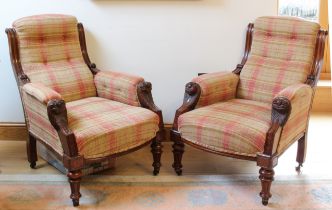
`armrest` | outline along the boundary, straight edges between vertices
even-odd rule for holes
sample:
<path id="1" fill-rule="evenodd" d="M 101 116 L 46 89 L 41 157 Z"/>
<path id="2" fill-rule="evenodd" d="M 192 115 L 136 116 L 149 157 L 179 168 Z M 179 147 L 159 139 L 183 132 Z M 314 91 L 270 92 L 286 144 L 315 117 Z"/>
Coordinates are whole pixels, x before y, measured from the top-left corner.
<path id="1" fill-rule="evenodd" d="M 64 160 L 69 157 L 78 157 L 78 151 L 74 134 L 70 129 L 68 123 L 67 112 L 65 102 L 58 93 L 40 84 L 28 83 L 22 87 L 22 96 L 24 107 L 25 115 L 27 119 L 27 123 L 29 128 L 29 132 L 31 132 L 40 138 L 58 153 L 63 155 Z M 67 169 L 71 169 L 66 164 Z"/>
<path id="2" fill-rule="evenodd" d="M 293 142 L 295 138 L 306 130 L 307 126 L 309 111 L 311 103 L 313 92 L 312 88 L 306 84 L 296 84 L 288 87 L 279 92 L 274 98 L 272 104 L 272 123 L 267 135 L 267 138 L 264 149 L 264 154 L 271 154 L 277 152 L 282 152 L 283 149 L 289 146 Z"/>
<path id="3" fill-rule="evenodd" d="M 297 138 L 305 133 L 307 128 L 309 117 L 309 113 L 312 101 L 313 91 L 312 87 L 306 84 L 297 84 L 288 87 L 281 91 L 276 97 L 282 97 L 286 98 L 290 101 L 291 107 L 291 111 L 288 118 L 283 127 L 283 128 L 278 145 L 277 150 L 278 154 L 282 152 L 290 146 L 294 141 L 298 140 Z"/>
<path id="4" fill-rule="evenodd" d="M 24 85 L 23 84 L 22 90 L 26 93 L 35 98 L 39 101 L 45 104 L 49 103 L 47 102 L 53 99 L 62 100 L 62 99 L 61 95 L 52 89 L 48 87 L 47 87 L 41 83 L 28 83 Z"/>
<path id="5" fill-rule="evenodd" d="M 51 124 L 57 132 L 63 148 L 64 153 L 63 156 L 63 162 L 65 167 L 69 170 L 80 170 L 83 166 L 83 157 L 79 155 L 75 136 L 69 127 L 68 122 L 67 111 L 66 106 L 64 100 L 52 99 L 47 104 L 47 112 L 49 120 Z"/>
<path id="6" fill-rule="evenodd" d="M 141 77 L 135 76 L 124 73 L 117 72 L 103 71 L 99 71 L 95 76 L 94 81 L 97 89 L 97 93 L 99 97 L 101 97 L 134 106 L 140 106 L 137 94 L 137 85 L 145 80 Z"/>
<path id="7" fill-rule="evenodd" d="M 239 80 L 239 76 L 231 72 L 218 72 L 212 73 L 204 74 L 193 79 L 192 82 L 196 83 L 200 86 L 201 90 L 201 94 L 198 102 L 196 107 L 206 106 L 218 102 L 231 99 L 235 97 L 237 86 Z"/>
<path id="8" fill-rule="evenodd" d="M 311 98 L 312 92 L 312 87 L 306 84 L 296 84 L 288 87 L 279 92 L 275 97 L 275 98 L 280 97 L 284 97 L 291 101 L 292 105 L 293 104 L 300 101 L 306 101 L 306 100 Z M 309 104 L 310 102 L 309 100 L 309 102 L 307 101 Z"/>
<path id="9" fill-rule="evenodd" d="M 282 118 L 281 119 L 280 114 L 277 118 L 280 120 L 278 122 L 280 126 L 284 126 L 287 122 L 290 115 L 293 115 L 298 113 L 298 111 L 304 109 L 302 108 L 308 109 L 311 103 L 312 93 L 313 93 L 312 89 L 309 85 L 305 84 L 297 84 L 289 86 L 281 91 L 275 96 L 273 100 L 273 104 L 275 109 L 278 108 L 278 113 L 282 112 L 280 111 L 285 111 L 284 109 L 286 105 L 285 104 L 289 104 L 289 110 L 286 111 L 289 113 Z M 285 102 L 281 103 L 281 101 L 285 101 L 287 100 L 289 102 Z"/>
<path id="10" fill-rule="evenodd" d="M 178 131 L 178 120 L 179 116 L 185 113 L 194 109 L 197 104 L 201 94 L 201 90 L 200 86 L 196 83 L 192 82 L 190 82 L 186 84 L 185 88 L 185 92 L 182 106 L 176 110 L 176 111 L 172 128 L 171 134 Z"/>
<path id="11" fill-rule="evenodd" d="M 142 107 L 150 110 L 158 115 L 159 119 L 159 130 L 157 136 L 157 138 L 161 141 L 165 139 L 165 132 L 163 118 L 161 109 L 159 109 L 155 104 L 152 95 L 152 84 L 149 82 L 141 81 L 137 86 L 138 99 L 140 104 Z"/>

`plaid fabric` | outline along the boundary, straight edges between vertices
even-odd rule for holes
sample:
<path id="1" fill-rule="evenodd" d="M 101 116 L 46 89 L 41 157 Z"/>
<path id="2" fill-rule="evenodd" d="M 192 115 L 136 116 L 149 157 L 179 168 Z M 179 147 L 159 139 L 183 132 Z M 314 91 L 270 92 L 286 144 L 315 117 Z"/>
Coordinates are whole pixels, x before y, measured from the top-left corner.
<path id="1" fill-rule="evenodd" d="M 304 84 L 296 84 L 298 85 L 293 85 L 286 88 L 280 92 L 277 96 L 283 96 L 288 98 L 291 102 L 292 109 L 291 114 L 287 122 L 284 127 L 280 140 L 277 151 L 280 153 L 296 140 L 294 138 L 305 131 L 307 126 L 307 122 L 309 114 L 310 105 L 313 92 L 312 88 L 308 85 Z"/>
<path id="2" fill-rule="evenodd" d="M 22 91 L 23 100 L 26 116 L 26 120 L 29 131 L 32 133 L 51 147 L 60 154 L 64 154 L 60 140 L 56 131 L 51 124 L 48 117 L 46 104 L 42 101 L 24 91 Z"/>
<path id="3" fill-rule="evenodd" d="M 118 102 L 96 97 L 92 97 L 66 103 L 69 127 L 75 135 L 80 154 L 87 158 L 93 158 L 102 157 L 124 151 L 142 144 L 154 138 L 158 129 L 159 118 L 155 113 L 143 108 L 126 105 Z M 46 105 L 23 91 L 24 104 L 28 119 L 28 125 L 31 132 L 44 141 L 62 155 L 63 151 L 57 132 L 50 123 L 48 118 Z"/>
<path id="4" fill-rule="evenodd" d="M 97 73 L 94 80 L 97 90 L 98 96 L 134 106 L 140 106 L 137 95 L 137 87 L 138 83 L 144 81 L 143 77 L 139 77 L 123 73 L 117 72 L 101 71 Z"/>
<path id="5" fill-rule="evenodd" d="M 188 112 L 180 116 L 178 121 L 180 134 L 185 139 L 194 143 L 216 151 L 220 151 L 224 152 L 249 156 L 256 156 L 256 153 L 263 151 L 267 132 L 271 124 L 271 104 L 243 99 L 232 99 L 225 102 L 220 102 Z"/>
<path id="6" fill-rule="evenodd" d="M 92 97 L 67 103 L 68 118 L 69 126 L 75 135 L 80 154 L 87 158 L 95 158 L 117 153 L 121 152 L 140 145 L 154 138 L 158 129 L 159 118 L 156 114 L 149 110 L 139 107 L 130 106 L 125 104 L 98 97 Z"/>
<path id="7" fill-rule="evenodd" d="M 59 93 L 63 98 L 67 102 L 91 96 L 96 96 L 96 91 L 93 80 L 93 76 L 83 59 L 80 47 L 77 26 L 77 22 L 76 17 L 64 15 L 48 15 L 41 15 L 22 18 L 14 22 L 13 26 L 17 33 L 18 37 L 21 62 L 24 73 L 28 75 L 32 83 L 41 83 Z"/>
<path id="8" fill-rule="evenodd" d="M 209 105 L 214 103 L 231 99 L 235 97 L 236 90 L 239 78 L 238 75 L 234 74 L 230 72 L 215 72 L 217 73 L 212 73 L 204 74 L 200 76 L 193 79 L 192 82 L 198 83 L 200 85 L 201 89 L 201 94 L 200 98 L 196 107 L 200 107 Z"/>
<path id="9" fill-rule="evenodd" d="M 288 86 L 305 82 L 307 77 L 310 73 L 317 35 L 320 28 L 319 24 L 313 22 L 305 21 L 301 19 L 288 17 L 261 17 L 256 20 L 255 23 L 251 52 L 247 61 L 240 75 L 240 80 L 237 93 L 238 98 L 260 101 L 270 103 L 276 94 Z"/>
<path id="10" fill-rule="evenodd" d="M 45 104 L 47 104 L 49 100 L 54 99 L 62 99 L 61 95 L 53 90 L 47 87 L 40 83 L 26 83 L 22 88 L 23 91 L 30 95 L 34 97 L 41 102 L 42 102 Z"/>

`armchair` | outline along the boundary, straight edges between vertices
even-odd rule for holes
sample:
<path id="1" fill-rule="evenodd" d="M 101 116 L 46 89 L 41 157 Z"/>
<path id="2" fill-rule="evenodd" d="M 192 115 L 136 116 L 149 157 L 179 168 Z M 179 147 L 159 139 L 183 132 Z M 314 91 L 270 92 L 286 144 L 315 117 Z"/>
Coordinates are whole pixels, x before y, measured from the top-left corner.
<path id="1" fill-rule="evenodd" d="M 27 149 L 28 159 L 31 168 L 35 168 L 37 159 L 36 140 L 41 143 L 60 161 L 67 170 L 67 174 L 71 189 L 71 198 L 74 206 L 78 206 L 80 197 L 80 184 L 83 169 L 100 164 L 111 159 L 137 150 L 150 143 L 153 156 L 153 174 L 158 175 L 161 165 L 160 161 L 162 150 L 161 142 L 164 137 L 164 126 L 161 110 L 154 104 L 151 92 L 152 85 L 140 77 L 117 72 L 101 71 L 90 61 L 87 51 L 83 25 L 77 22 L 75 17 L 66 15 L 49 14 L 21 18 L 13 23 L 13 28 L 6 29 L 9 45 L 12 65 L 21 96 L 29 137 L 27 141 Z"/>
<path id="2" fill-rule="evenodd" d="M 300 164 L 295 168 L 299 172 L 305 158 L 309 115 L 317 81 L 321 70 L 324 52 L 325 40 L 328 33 L 320 29 L 318 24 L 300 19 L 288 17 L 259 17 L 254 24 L 248 24 L 245 51 L 242 61 L 233 72 L 223 72 L 204 74 L 195 78 L 186 85 L 183 104 L 176 112 L 171 134 L 171 138 L 174 143 L 173 148 L 174 160 L 173 167 L 178 175 L 182 174 L 182 158 L 184 151 L 184 143 L 203 150 L 220 155 L 241 159 L 256 161 L 260 168 L 259 172 L 262 188 L 260 194 L 263 205 L 267 205 L 271 194 L 270 189 L 274 174 L 273 168 L 277 165 L 278 159 L 293 143 L 298 142 L 298 149 L 296 161 Z"/>

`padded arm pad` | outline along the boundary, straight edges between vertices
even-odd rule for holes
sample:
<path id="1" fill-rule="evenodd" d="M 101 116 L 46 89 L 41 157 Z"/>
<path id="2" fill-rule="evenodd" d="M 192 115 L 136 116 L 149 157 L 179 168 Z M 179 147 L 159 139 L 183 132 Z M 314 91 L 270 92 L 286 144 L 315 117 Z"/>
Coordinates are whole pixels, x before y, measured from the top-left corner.
<path id="1" fill-rule="evenodd" d="M 135 76 L 124 73 L 117 72 L 103 71 L 99 71 L 95 76 L 94 81 L 97 89 L 97 93 L 99 97 L 101 97 L 134 106 L 140 106 L 137 94 L 137 85 L 144 80 L 142 77 Z"/>
<path id="2" fill-rule="evenodd" d="M 309 98 L 307 97 L 311 98 L 312 90 L 312 89 L 309 85 L 305 84 L 297 84 L 289 86 L 278 93 L 275 97 L 285 97 L 291 101 L 292 107 L 295 102 L 306 100 Z M 310 103 L 310 101 L 307 101 L 307 103 Z"/>
<path id="3" fill-rule="evenodd" d="M 62 98 L 62 96 L 57 92 L 50 88 L 46 86 L 41 83 L 28 83 L 24 85 L 23 84 L 22 90 L 28 94 L 32 96 L 42 103 L 47 104 L 49 100 L 56 99 L 61 100 Z"/>
<path id="4" fill-rule="evenodd" d="M 192 82 L 198 83 L 201 88 L 201 94 L 198 102 L 196 107 L 200 107 L 209 105 L 214 103 L 231 99 L 235 97 L 236 93 L 237 85 L 239 80 L 239 76 L 231 72 L 218 72 L 212 73 L 204 74 L 193 79 Z"/>
<path id="5" fill-rule="evenodd" d="M 296 84 L 288 87 L 279 92 L 274 98 L 281 97 L 286 97 L 290 101 L 291 105 L 291 110 L 289 118 L 284 126 L 278 146 L 277 151 L 281 152 L 287 148 L 291 144 L 292 144 L 296 137 L 305 131 L 307 126 L 308 121 L 309 111 L 311 103 L 313 91 L 309 85 L 305 84 Z"/>

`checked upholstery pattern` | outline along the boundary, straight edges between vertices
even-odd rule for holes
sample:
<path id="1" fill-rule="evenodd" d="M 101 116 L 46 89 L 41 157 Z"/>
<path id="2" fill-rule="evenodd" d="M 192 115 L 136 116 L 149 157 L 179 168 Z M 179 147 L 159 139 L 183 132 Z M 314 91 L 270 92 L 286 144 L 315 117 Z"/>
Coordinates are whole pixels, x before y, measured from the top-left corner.
<path id="1" fill-rule="evenodd" d="M 29 128 L 29 132 L 33 133 L 36 136 L 41 139 L 58 153 L 63 154 L 62 146 L 59 138 L 57 132 L 51 124 L 48 117 L 47 110 L 47 106 L 43 100 L 38 100 L 38 98 L 28 92 L 27 93 L 23 87 L 22 96 L 24 106 L 24 110 L 26 115 L 26 121 Z M 45 98 L 47 97 L 42 97 Z"/>
<path id="2" fill-rule="evenodd" d="M 276 95 L 281 96 L 288 98 L 291 102 L 292 110 L 289 118 L 283 129 L 283 130 L 278 148 L 278 152 L 280 152 L 287 148 L 293 141 L 296 136 L 302 133 L 306 130 L 309 113 L 310 106 L 310 102 L 312 98 L 313 92 L 312 88 L 308 85 L 304 84 L 296 84 L 286 88 Z"/>
<path id="3" fill-rule="evenodd" d="M 25 17 L 14 22 L 14 29 L 16 30 L 19 43 L 19 49 L 23 72 L 30 78 L 30 83 L 23 85 L 21 89 L 26 119 L 30 132 L 47 144 L 60 154 L 63 154 L 61 142 L 56 131 L 50 123 L 47 112 L 47 105 L 51 99 L 65 100 L 69 127 L 75 135 L 79 153 L 86 158 L 98 158 L 122 152 L 141 145 L 155 137 L 158 130 L 159 119 L 158 115 L 151 111 L 140 107 L 137 95 L 137 84 L 145 80 L 143 78 L 117 72 L 98 72 L 94 77 L 84 61 L 80 47 L 76 18 L 71 15 L 44 15 Z"/>
<path id="4" fill-rule="evenodd" d="M 239 98 L 254 100 L 271 103 L 275 95 L 288 86 L 295 84 L 304 83 L 309 75 L 313 60 L 315 44 L 317 35 L 320 28 L 319 24 L 313 22 L 305 21 L 297 18 L 281 17 L 261 17 L 256 20 L 254 24 L 254 31 L 251 51 L 248 59 L 244 67 L 241 72 L 237 96 Z"/>
<path id="5" fill-rule="evenodd" d="M 138 100 L 137 91 L 137 85 L 145 80 L 141 77 L 125 74 L 120 72 L 108 71 L 101 71 L 97 73 L 94 80 L 97 90 L 98 96 L 108 99 L 113 100 L 134 106 L 141 106 Z"/>
<path id="6" fill-rule="evenodd" d="M 263 150 L 264 146 L 266 132 L 268 131 L 271 121 L 271 104 L 242 99 L 232 99 L 225 102 L 220 102 L 188 112 L 180 116 L 178 120 L 179 130 L 183 138 L 194 143 L 216 151 L 218 151 L 244 155 L 249 156 L 256 156 L 256 153 Z"/>
<path id="7" fill-rule="evenodd" d="M 271 125 L 271 116 L 272 100 L 276 97 L 287 97 L 291 102 L 292 111 L 289 118 L 282 131 L 277 149 L 279 153 L 285 150 L 296 138 L 306 130 L 313 91 L 309 85 L 304 84 L 310 72 L 313 63 L 316 40 L 320 26 L 316 23 L 301 20 L 297 18 L 281 17 L 262 17 L 255 20 L 252 46 L 248 59 L 241 72 L 239 77 L 232 73 L 221 72 L 202 75 L 192 80 L 200 85 L 202 92 L 196 109 L 180 116 L 178 120 L 178 128 L 183 138 L 196 144 L 203 146 L 212 150 L 255 157 L 257 152 L 263 152 L 267 132 Z"/>
<path id="8" fill-rule="evenodd" d="M 194 82 L 200 84 L 201 90 L 201 95 L 198 102 L 196 107 L 207 106 L 207 105 L 222 101 L 231 99 L 235 97 L 236 95 L 236 90 L 239 79 L 239 76 L 230 72 L 217 72 L 215 73 L 211 73 L 202 75 L 193 79 L 192 82 Z"/>
<path id="9" fill-rule="evenodd" d="M 22 18 L 14 22 L 13 25 L 18 36 L 21 64 L 24 72 L 30 79 L 34 83 L 41 83 L 59 93 L 63 98 L 67 102 L 88 97 L 96 96 L 96 89 L 93 80 L 93 76 L 83 59 L 80 47 L 76 18 L 72 16 L 62 15 L 52 15 L 39 15 Z"/>
<path id="10" fill-rule="evenodd" d="M 121 152 L 137 146 L 141 145 L 155 137 L 159 128 L 158 126 L 159 120 L 158 115 L 149 110 L 139 107 L 130 106 L 122 103 L 98 97 L 93 97 L 71 102 L 67 104 L 69 126 L 75 134 L 78 147 L 81 154 L 88 158 L 102 157 L 108 155 Z"/>
<path id="11" fill-rule="evenodd" d="M 63 99 L 61 95 L 50 88 L 47 87 L 40 83 L 27 83 L 29 84 L 25 84 L 22 88 L 24 92 L 25 92 L 31 96 L 35 97 L 37 100 L 45 104 L 47 104 L 49 100 L 55 99 L 59 100 Z"/>

